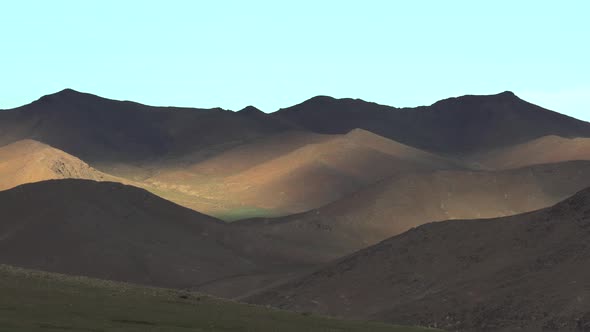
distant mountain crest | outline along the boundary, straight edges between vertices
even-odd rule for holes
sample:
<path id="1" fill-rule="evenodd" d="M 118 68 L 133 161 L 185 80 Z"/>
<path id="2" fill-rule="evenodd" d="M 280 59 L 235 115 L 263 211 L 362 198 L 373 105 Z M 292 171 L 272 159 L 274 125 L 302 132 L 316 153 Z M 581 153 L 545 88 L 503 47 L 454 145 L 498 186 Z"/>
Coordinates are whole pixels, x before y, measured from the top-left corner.
<path id="1" fill-rule="evenodd" d="M 463 154 L 521 143 L 547 135 L 557 135 L 565 137 L 590 137 L 590 124 L 543 108 L 520 99 L 512 92 L 506 91 L 495 95 L 468 95 L 441 100 L 429 106 L 402 109 L 364 101 L 359 99 L 338 99 L 322 96 L 315 97 L 297 105 L 277 111 L 271 116 L 290 121 L 301 127 L 318 133 L 331 134 L 343 134 L 355 128 L 361 128 L 396 141 L 422 149 L 448 154 Z"/>
<path id="2" fill-rule="evenodd" d="M 360 128 L 404 144 L 429 151 L 455 155 L 460 155 L 517 144 L 548 135 L 556 135 L 564 137 L 590 137 L 590 124 L 540 107 L 518 98 L 513 92 L 507 91 L 493 95 L 469 95 L 442 100 L 428 106 L 403 109 L 350 98 L 339 99 L 320 95 L 296 105 L 268 114 L 251 105 L 237 112 L 224 111 L 218 108 L 205 110 L 189 108 L 148 106 L 133 102 L 108 99 L 70 89 L 66 89 L 11 111 L 25 110 L 38 117 L 35 121 L 6 115 L 5 122 L 0 116 L 0 131 L 10 132 L 7 128 L 21 125 L 29 129 L 18 130 L 19 137 L 3 139 L 6 143 L 27 138 L 38 138 L 42 141 L 70 153 L 76 154 L 81 148 L 81 144 L 75 144 L 75 149 L 70 149 L 71 145 L 82 137 L 110 150 L 124 150 L 124 154 L 136 153 L 140 146 L 148 156 L 154 151 L 160 153 L 171 150 L 189 150 L 193 148 L 187 145 L 208 143 L 215 144 L 253 138 L 261 135 L 295 129 L 324 134 L 345 134 L 354 128 Z M 38 123 L 33 137 L 21 133 L 32 132 L 31 123 Z M 47 118 L 42 118 L 48 113 L 55 114 Z M 203 120 L 211 123 L 205 126 Z"/>
<path id="3" fill-rule="evenodd" d="M 457 97 L 453 97 L 440 100 L 430 106 L 434 108 L 445 105 L 462 104 L 480 104 L 498 102 L 504 103 L 508 102 L 512 102 L 516 103 L 524 101 L 511 91 L 506 91 L 497 94 L 487 95 L 466 95 Z"/>
<path id="4" fill-rule="evenodd" d="M 241 114 L 251 115 L 253 114 L 266 115 L 266 113 L 265 113 L 259 109 L 253 106 L 249 105 L 242 109 L 237 112 Z"/>

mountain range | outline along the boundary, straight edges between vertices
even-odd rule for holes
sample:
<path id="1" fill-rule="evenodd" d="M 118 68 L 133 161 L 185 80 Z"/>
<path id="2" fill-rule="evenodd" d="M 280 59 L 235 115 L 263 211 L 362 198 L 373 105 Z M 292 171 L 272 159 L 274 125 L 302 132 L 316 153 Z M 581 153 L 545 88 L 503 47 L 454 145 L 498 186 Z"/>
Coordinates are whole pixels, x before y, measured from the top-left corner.
<path id="1" fill-rule="evenodd" d="M 0 263 L 31 269 L 201 292 L 242 301 L 297 311 L 464 331 L 562 330 L 581 331 L 590 329 L 585 268 L 590 178 L 590 124 L 526 102 L 510 92 L 482 96 L 466 95 L 415 108 L 397 108 L 354 99 L 336 99 L 322 95 L 267 115 L 252 105 L 240 110 L 155 107 L 128 101 L 117 101 L 67 89 L 14 109 L 0 112 Z"/>

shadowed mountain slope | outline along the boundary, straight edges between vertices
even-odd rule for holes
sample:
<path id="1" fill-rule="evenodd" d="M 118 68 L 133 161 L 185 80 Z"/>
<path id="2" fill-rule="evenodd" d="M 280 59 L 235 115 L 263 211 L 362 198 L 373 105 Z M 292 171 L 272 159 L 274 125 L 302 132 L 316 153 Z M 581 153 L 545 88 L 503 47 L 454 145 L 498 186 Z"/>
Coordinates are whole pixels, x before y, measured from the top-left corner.
<path id="1" fill-rule="evenodd" d="M 448 221 L 424 225 L 387 240 L 330 264 L 316 272 L 249 298 L 250 302 L 268 304 L 281 308 L 356 318 L 372 319 L 430 326 L 457 331 L 587 331 L 590 326 L 590 190 L 584 190 L 571 198 L 550 208 L 526 214 L 496 219 Z"/>
<path id="2" fill-rule="evenodd" d="M 430 106 L 401 109 L 372 103 L 357 99 L 336 99 L 324 96 L 316 97 L 294 106 L 280 110 L 272 114 L 276 118 L 286 119 L 306 129 L 321 133 L 341 134 L 355 128 L 361 128 L 402 143 L 419 148 L 442 153 L 460 154 L 515 144 L 548 135 L 557 135 L 565 137 L 590 137 L 590 124 L 555 112 L 550 111 L 522 100 L 509 91 L 498 94 L 481 96 L 470 95 L 442 100 Z"/>
<path id="3" fill-rule="evenodd" d="M 159 198 L 141 189 L 116 183 L 81 180 L 51 180 L 20 186 L 0 193 L 0 210 L 2 214 L 0 221 L 0 263 L 49 271 L 160 286 L 184 288 L 197 286 L 201 283 L 231 275 L 258 272 L 261 266 L 252 259 L 239 254 L 218 242 L 219 233 L 226 225 L 216 219 L 179 206 Z"/>
<path id="4" fill-rule="evenodd" d="M 68 89 L 46 96 L 30 104 L 15 109 L 0 111 L 0 145 L 27 138 L 38 140 L 81 158 L 91 164 L 118 161 L 133 161 L 188 154 L 200 149 L 210 149 L 216 146 L 232 144 L 282 130 L 287 128 L 282 122 L 265 117 L 248 116 L 221 109 L 198 109 L 171 107 L 155 107 L 127 101 L 116 101 Z"/>
<path id="5" fill-rule="evenodd" d="M 256 219 L 240 221 L 231 225 L 241 230 L 232 234 L 240 239 L 228 241 L 247 245 L 240 250 L 275 259 L 287 259 L 309 263 L 320 263 L 340 257 L 425 223 L 450 219 L 469 219 L 507 216 L 531 211 L 550 206 L 590 185 L 590 162 L 578 161 L 543 165 L 504 171 L 468 171 L 454 170 L 414 173 L 393 177 L 361 190 L 316 210 L 280 218 Z"/>

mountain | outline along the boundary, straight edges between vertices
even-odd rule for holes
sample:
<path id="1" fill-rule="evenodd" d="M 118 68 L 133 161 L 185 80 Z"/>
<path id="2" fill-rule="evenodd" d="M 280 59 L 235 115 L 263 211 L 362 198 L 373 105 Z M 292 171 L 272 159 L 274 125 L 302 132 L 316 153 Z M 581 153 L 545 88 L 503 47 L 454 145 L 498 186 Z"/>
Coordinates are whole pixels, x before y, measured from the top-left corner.
<path id="1" fill-rule="evenodd" d="M 127 101 L 117 101 L 67 89 L 44 97 L 27 105 L 15 109 L 0 111 L 0 144 L 5 144 L 28 138 L 37 140 L 76 156 L 88 162 L 93 166 L 115 162 L 135 162 L 173 156 L 184 156 L 198 150 L 209 150 L 219 146 L 240 142 L 267 134 L 282 131 L 286 127 L 278 121 L 271 119 L 255 118 L 222 109 L 198 109 L 171 107 L 155 107 Z"/>
<path id="2" fill-rule="evenodd" d="M 302 263 L 323 263 L 341 257 L 418 226 L 430 222 L 450 219 L 476 219 L 508 216 L 548 207 L 590 186 L 590 161 L 576 161 L 534 166 L 518 169 L 499 171 L 448 170 L 412 173 L 388 178 L 327 205 L 311 211 L 279 218 L 259 218 L 235 222 L 232 226 L 239 230 L 231 234 L 238 237 L 226 242 L 247 245 L 239 249 L 254 255 L 280 261 L 292 261 Z"/>
<path id="3" fill-rule="evenodd" d="M 567 138 L 556 136 L 544 136 L 524 143 L 497 149 L 478 154 L 472 155 L 467 158 L 471 163 L 485 168 L 500 169 L 516 168 L 530 165 L 552 163 L 571 160 L 590 160 L 590 138 Z"/>
<path id="4" fill-rule="evenodd" d="M 238 219 L 254 215 L 275 215 L 279 212 L 261 208 L 255 204 L 246 204 L 240 201 L 232 191 L 234 184 L 225 180 L 230 177 L 248 169 L 267 162 L 309 144 L 313 144 L 328 140 L 332 136 L 296 131 L 288 131 L 259 138 L 216 153 L 195 163 L 187 163 L 158 169 L 158 173 L 153 176 L 146 178 L 143 182 L 155 192 L 184 206 L 228 220 Z"/>
<path id="5" fill-rule="evenodd" d="M 0 193 L 0 263 L 41 270 L 152 285 L 179 288 L 190 288 L 209 281 L 237 274 L 251 274 L 268 271 L 263 263 L 234 251 L 219 242 L 219 235 L 225 224 L 216 219 L 179 206 L 159 198 L 142 189 L 111 182 L 97 182 L 85 180 L 51 180 L 20 186 Z"/>
<path id="6" fill-rule="evenodd" d="M 285 132 L 249 142 L 227 150 L 196 164 L 169 171 L 164 171 L 146 180 L 150 185 L 167 190 L 175 190 L 193 196 L 195 202 L 201 202 L 205 197 L 218 206 L 200 203 L 197 209 L 222 217 L 227 210 L 243 211 L 234 215 L 243 218 L 248 212 L 243 209 L 251 209 L 249 213 L 260 216 L 283 215 L 305 211 L 321 206 L 386 177 L 408 171 L 462 168 L 458 162 L 401 144 L 360 129 L 355 129 L 344 135 L 327 135 L 296 131 Z M 241 202 L 242 208 L 236 206 L 232 207 L 232 202 Z M 233 219 L 226 213 L 224 219 Z"/>
<path id="7" fill-rule="evenodd" d="M 243 191 L 239 195 L 239 200 L 257 205 L 265 208 L 295 213 L 315 208 L 335 200 L 343 195 L 357 190 L 366 185 L 395 174 L 411 171 L 454 168 L 459 167 L 449 160 L 387 139 L 363 130 L 356 129 L 348 133 L 320 143 L 309 144 L 264 163 L 252 167 L 228 178 L 226 182 L 231 184 L 230 190 Z"/>
<path id="8" fill-rule="evenodd" d="M 75 179 L 85 179 L 99 181 L 125 181 L 96 170 L 81 160 L 64 152 L 42 143 L 32 140 L 23 140 L 4 146 L 0 147 L 0 190 L 9 189 L 25 183 L 38 182 L 43 180 L 72 178 Z"/>
<path id="9" fill-rule="evenodd" d="M 585 331 L 590 328 L 590 190 L 587 189 L 550 208 L 514 216 L 494 219 L 445 221 L 421 226 L 329 264 L 320 270 L 249 298 L 250 302 L 271 305 L 286 309 L 355 318 L 372 319 L 407 324 L 434 326 L 453 331 Z"/>
<path id="10" fill-rule="evenodd" d="M 355 128 L 361 128 L 410 146 L 435 152 L 463 155 L 462 154 L 512 145 L 548 135 L 556 135 L 566 137 L 590 137 L 590 124 L 537 106 L 520 99 L 510 91 L 494 95 L 470 95 L 442 100 L 430 106 L 400 109 L 368 102 L 358 99 L 336 99 L 324 96 L 315 97 L 300 104 L 277 111 L 271 116 L 290 121 L 301 127 L 318 133 L 341 134 Z"/>
<path id="11" fill-rule="evenodd" d="M 267 115 L 251 105 L 237 112 L 220 109 L 198 109 L 171 107 L 155 107 L 127 101 L 117 101 L 67 89 L 15 109 L 0 111 L 0 146 L 28 139 L 44 143 L 82 160 L 98 171 L 110 175 L 112 180 L 135 184 L 183 206 L 228 220 L 233 220 L 259 216 L 279 216 L 307 211 L 325 205 L 375 182 L 402 172 L 473 168 L 496 168 L 485 153 L 508 148 L 549 133 L 566 137 L 590 136 L 587 123 L 563 116 L 523 101 L 510 92 L 491 96 L 466 96 L 440 101 L 431 106 L 412 109 L 399 109 L 358 100 L 317 97 L 298 105 Z M 569 158 L 565 155 L 556 162 Z"/>
<path id="12" fill-rule="evenodd" d="M 197 152 L 200 157 L 239 143 L 288 130 L 310 131 L 328 134 L 344 134 L 358 127 L 409 146 L 434 152 L 462 154 L 521 143 L 544 136 L 556 135 L 568 138 L 590 137 L 590 124 L 545 109 L 522 100 L 510 92 L 481 96 L 470 95 L 442 100 L 430 106 L 411 108 L 398 108 L 376 104 L 357 99 L 336 99 L 324 96 L 315 97 L 300 104 L 267 114 L 250 105 L 237 113 L 220 109 L 197 109 L 173 107 L 155 107 L 127 101 L 116 101 L 68 89 L 45 96 L 30 104 L 15 109 L 0 111 L 0 144 L 4 145 L 23 139 L 35 139 L 83 159 L 91 164 L 118 161 L 133 161 L 174 156 L 178 157 Z"/>

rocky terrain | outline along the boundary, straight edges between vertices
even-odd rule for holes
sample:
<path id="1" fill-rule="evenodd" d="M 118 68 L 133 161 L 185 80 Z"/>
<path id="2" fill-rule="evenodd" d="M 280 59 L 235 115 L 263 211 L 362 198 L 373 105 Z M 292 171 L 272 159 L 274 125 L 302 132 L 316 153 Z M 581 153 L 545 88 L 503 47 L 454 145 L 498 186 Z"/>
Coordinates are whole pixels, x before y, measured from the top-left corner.
<path id="1" fill-rule="evenodd" d="M 589 303 L 590 249 L 588 242 L 590 235 L 590 190 L 584 190 L 570 198 L 549 208 L 525 214 L 495 219 L 447 221 L 424 225 L 338 260 L 313 273 L 248 298 L 248 302 L 269 304 L 280 308 L 352 318 L 361 318 L 433 326 L 452 331 L 584 331 L 590 329 Z"/>

